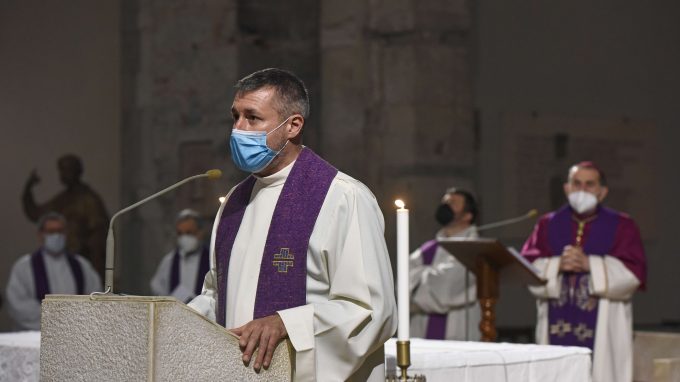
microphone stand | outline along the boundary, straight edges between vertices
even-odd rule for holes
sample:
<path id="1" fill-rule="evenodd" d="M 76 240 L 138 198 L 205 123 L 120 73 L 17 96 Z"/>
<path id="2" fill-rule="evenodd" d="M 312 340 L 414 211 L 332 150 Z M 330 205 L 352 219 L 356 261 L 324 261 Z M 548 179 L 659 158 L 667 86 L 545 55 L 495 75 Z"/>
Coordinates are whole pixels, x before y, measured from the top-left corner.
<path id="1" fill-rule="evenodd" d="M 212 180 L 217 179 L 221 177 L 221 171 L 216 169 L 207 171 L 206 173 L 189 177 L 162 190 L 115 213 L 110 221 L 106 244 L 105 280 L 103 295 L 114 293 L 114 267 L 115 245 L 114 224 L 117 217 L 157 197 L 193 180 L 206 177 Z"/>
<path id="2" fill-rule="evenodd" d="M 517 223 L 530 218 L 535 217 L 538 213 L 537 209 L 532 209 L 525 214 L 518 217 L 513 218 L 495 222 L 483 225 L 477 227 L 477 231 L 480 231 L 499 227 L 512 224 Z"/>

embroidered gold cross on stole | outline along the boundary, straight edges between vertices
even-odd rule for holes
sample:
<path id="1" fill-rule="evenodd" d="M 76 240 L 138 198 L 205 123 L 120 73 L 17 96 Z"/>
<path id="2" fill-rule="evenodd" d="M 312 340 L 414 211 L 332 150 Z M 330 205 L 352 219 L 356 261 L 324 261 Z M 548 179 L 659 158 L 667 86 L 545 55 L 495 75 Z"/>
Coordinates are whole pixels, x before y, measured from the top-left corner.
<path id="1" fill-rule="evenodd" d="M 550 334 L 555 335 L 559 337 L 564 337 L 567 333 L 571 332 L 571 324 L 562 320 L 557 320 L 559 321 L 555 324 L 550 326 Z"/>
<path id="2" fill-rule="evenodd" d="M 291 253 L 289 248 L 281 248 L 279 253 L 274 254 L 274 258 L 273 265 L 277 268 L 277 272 L 282 273 L 287 273 L 289 265 L 290 267 L 294 266 L 294 255 Z"/>
<path id="3" fill-rule="evenodd" d="M 577 338 L 579 341 L 583 342 L 587 340 L 588 338 L 592 338 L 593 336 L 593 330 L 589 329 L 588 328 L 585 323 L 579 323 L 574 330 L 574 334 Z"/>

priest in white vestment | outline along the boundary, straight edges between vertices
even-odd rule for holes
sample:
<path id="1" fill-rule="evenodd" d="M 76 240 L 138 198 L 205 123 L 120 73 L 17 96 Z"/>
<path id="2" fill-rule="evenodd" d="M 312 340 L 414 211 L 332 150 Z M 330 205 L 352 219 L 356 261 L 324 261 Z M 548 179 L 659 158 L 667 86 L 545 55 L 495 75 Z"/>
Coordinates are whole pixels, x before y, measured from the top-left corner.
<path id="1" fill-rule="evenodd" d="M 88 260 L 79 255 L 67 253 L 65 249 L 66 243 L 66 220 L 62 215 L 55 213 L 48 213 L 38 220 L 39 231 L 38 235 L 41 245 L 34 253 L 21 256 L 13 265 L 6 288 L 6 299 L 9 315 L 14 321 L 17 330 L 40 330 L 41 304 L 45 294 L 87 294 L 101 290 L 101 279 Z"/>
<path id="2" fill-rule="evenodd" d="M 195 210 L 185 209 L 178 213 L 175 221 L 176 235 L 176 248 L 165 255 L 162 259 L 150 283 L 151 290 L 154 295 L 165 296 L 172 296 L 180 301 L 188 302 L 201 292 L 204 278 L 209 269 L 209 250 L 202 244 L 200 215 Z"/>
<path id="3" fill-rule="evenodd" d="M 428 241 L 410 255 L 410 267 L 411 313 L 410 332 L 412 337 L 432 339 L 461 340 L 479 341 L 480 336 L 478 326 L 480 319 L 480 311 L 476 297 L 476 278 L 455 257 L 439 245 L 437 241 L 452 238 L 478 239 L 478 233 L 475 223 L 478 212 L 477 204 L 472 194 L 464 190 L 452 188 L 446 191 L 434 217 L 443 227 L 437 232 L 435 240 Z"/>
<path id="4" fill-rule="evenodd" d="M 529 288 L 537 299 L 538 319 L 536 333 L 538 343 L 589 347 L 593 352 L 593 368 L 592 373 L 594 382 L 632 382 L 633 355 L 632 310 L 631 300 L 635 291 L 644 288 L 646 277 L 646 260 L 638 228 L 628 215 L 612 210 L 601 205 L 608 192 L 604 172 L 591 162 L 583 162 L 571 167 L 564 189 L 570 204 L 541 218 L 523 248 L 522 254 L 532 261 L 548 281 L 545 286 Z"/>
<path id="5" fill-rule="evenodd" d="M 244 361 L 257 369 L 268 366 L 274 346 L 285 337 L 289 338 L 295 350 L 294 381 L 384 381 L 383 344 L 396 331 L 396 308 L 391 267 L 385 242 L 383 216 L 371 191 L 358 181 L 335 169 L 302 145 L 301 133 L 309 109 L 306 89 L 300 80 L 291 73 L 277 69 L 264 69 L 238 81 L 232 111 L 234 122 L 230 143 L 234 163 L 243 170 L 253 174 L 229 192 L 217 215 L 212 233 L 210 271 L 206 276 L 203 292 L 188 305 L 241 336 Z M 253 350 L 258 346 L 263 349 L 257 359 L 251 359 Z M 317 208 L 306 209 L 308 203 Z"/>

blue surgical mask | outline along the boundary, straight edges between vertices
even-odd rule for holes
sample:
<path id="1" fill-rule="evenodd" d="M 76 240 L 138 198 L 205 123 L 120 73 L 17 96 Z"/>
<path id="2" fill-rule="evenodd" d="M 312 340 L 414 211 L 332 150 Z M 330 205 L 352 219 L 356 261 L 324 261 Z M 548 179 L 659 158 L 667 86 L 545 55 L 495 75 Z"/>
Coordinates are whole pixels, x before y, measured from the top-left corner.
<path id="1" fill-rule="evenodd" d="M 59 254 L 64 250 L 66 242 L 66 238 L 64 234 L 58 233 L 53 233 L 49 234 L 46 234 L 44 238 L 44 248 L 50 253 L 55 254 Z"/>
<path id="2" fill-rule="evenodd" d="M 268 147 L 266 141 L 267 135 L 275 131 L 286 123 L 291 118 L 289 117 L 274 129 L 268 133 L 261 131 L 246 131 L 233 129 L 230 138 L 230 144 L 232 160 L 237 167 L 246 172 L 257 173 L 265 169 L 273 160 L 286 146 L 288 141 L 277 152 Z"/>

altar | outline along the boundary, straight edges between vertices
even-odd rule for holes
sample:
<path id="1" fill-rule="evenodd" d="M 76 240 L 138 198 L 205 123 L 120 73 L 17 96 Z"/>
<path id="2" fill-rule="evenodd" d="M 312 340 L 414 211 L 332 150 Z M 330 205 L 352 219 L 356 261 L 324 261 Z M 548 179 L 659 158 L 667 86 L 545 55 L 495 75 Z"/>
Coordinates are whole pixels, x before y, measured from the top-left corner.
<path id="1" fill-rule="evenodd" d="M 0 333 L 0 382 L 11 381 L 39 381 L 40 367 L 40 332 L 36 331 L 26 331 L 22 332 Z"/>
<path id="2" fill-rule="evenodd" d="M 412 365 L 409 369 L 409 374 L 424 374 L 429 382 L 456 380 L 460 382 L 473 381 L 525 382 L 534 381 L 590 381 L 590 352 L 587 348 L 551 346 L 526 344 L 492 343 L 411 339 L 411 359 Z M 40 332 L 36 332 L 0 333 L 0 381 L 39 381 Z M 395 340 L 391 339 L 385 345 L 387 375 L 394 375 L 396 350 Z"/>
<path id="3" fill-rule="evenodd" d="M 411 339 L 411 365 L 409 375 L 417 374 L 426 376 L 428 382 L 449 381 L 465 382 L 480 381 L 511 382 L 570 381 L 591 381 L 591 351 L 586 348 L 543 345 L 431 340 Z M 387 376 L 396 374 L 396 339 L 391 339 L 385 344 L 386 372 Z"/>

